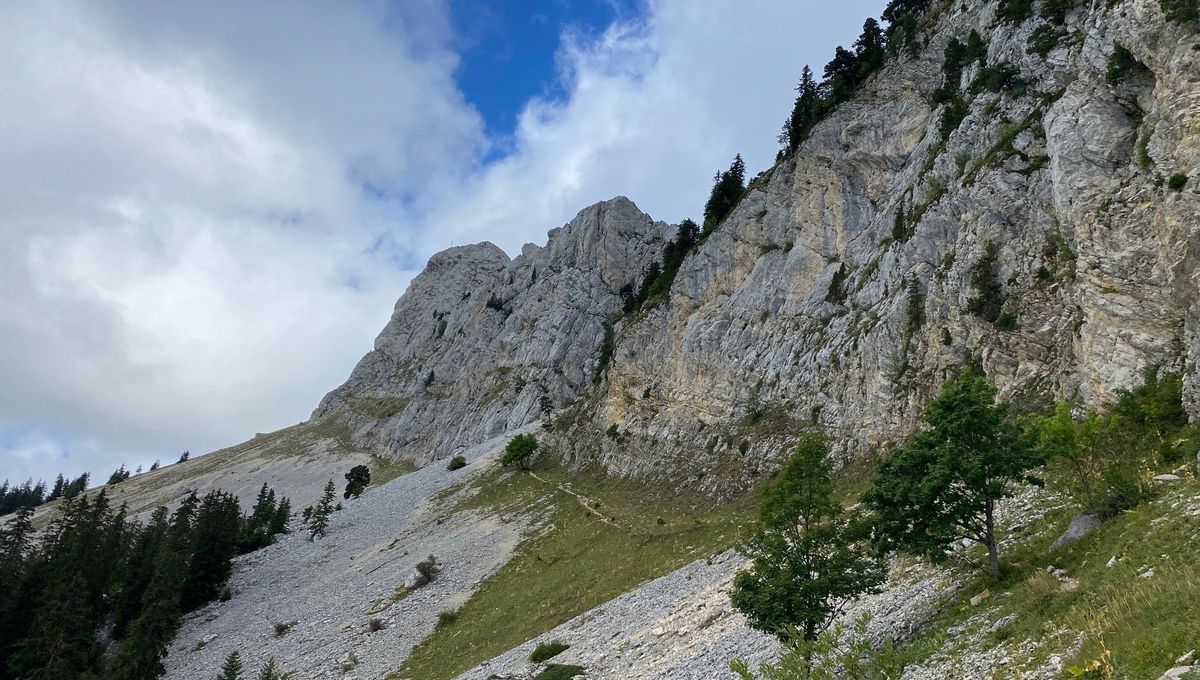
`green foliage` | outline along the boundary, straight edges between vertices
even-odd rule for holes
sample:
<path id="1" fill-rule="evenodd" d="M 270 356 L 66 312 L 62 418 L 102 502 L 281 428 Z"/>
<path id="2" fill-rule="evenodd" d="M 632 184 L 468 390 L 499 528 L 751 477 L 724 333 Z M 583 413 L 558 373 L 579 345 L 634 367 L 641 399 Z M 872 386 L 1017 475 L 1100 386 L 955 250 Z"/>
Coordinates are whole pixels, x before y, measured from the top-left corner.
<path id="1" fill-rule="evenodd" d="M 1064 30 L 1052 24 L 1043 24 L 1039 26 L 1030 34 L 1027 53 L 1036 54 L 1044 58 L 1053 50 L 1066 35 Z"/>
<path id="2" fill-rule="evenodd" d="M 537 645 L 529 657 L 530 661 L 534 663 L 541 663 L 556 656 L 571 646 L 558 640 L 548 642 L 543 642 Z"/>
<path id="3" fill-rule="evenodd" d="M 968 301 L 968 311 L 982 319 L 994 323 L 1000 318 L 1005 299 L 1002 283 L 997 272 L 998 251 L 994 243 L 989 241 L 985 247 L 984 252 L 972 269 L 971 282 L 978 294 Z"/>
<path id="4" fill-rule="evenodd" d="M 794 153 L 820 119 L 825 105 L 818 85 L 809 66 L 804 65 L 800 82 L 796 88 L 798 94 L 792 111 L 785 123 L 779 139 L 789 153 Z"/>
<path id="5" fill-rule="evenodd" d="M 1200 8 L 1194 0 L 1159 0 L 1160 6 L 1168 21 L 1176 23 L 1192 23 L 1200 20 Z"/>
<path id="6" fill-rule="evenodd" d="M 570 680 L 576 676 L 585 673 L 586 669 L 577 665 L 550 664 L 537 675 L 532 680 Z"/>
<path id="7" fill-rule="evenodd" d="M 1018 24 L 1024 21 L 1031 16 L 1033 8 L 1033 0 L 1000 0 L 997 10 L 997 19 L 1006 23 Z"/>
<path id="8" fill-rule="evenodd" d="M 685 218 L 678 228 L 676 238 L 664 247 L 661 265 L 657 262 L 653 262 L 643 277 L 641 287 L 625 310 L 627 313 L 640 307 L 649 300 L 659 296 L 665 296 L 669 291 L 685 257 L 699 240 L 700 228 L 694 221 Z"/>
<path id="9" fill-rule="evenodd" d="M 370 483 L 371 479 L 370 469 L 365 465 L 360 464 L 352 467 L 344 476 L 347 482 L 343 498 L 348 499 L 352 496 L 356 498 L 359 497 Z"/>
<path id="10" fill-rule="evenodd" d="M 961 95 L 954 95 L 946 104 L 940 115 L 939 122 L 939 133 L 944 141 L 954 132 L 969 113 L 970 105 L 966 98 Z"/>
<path id="11" fill-rule="evenodd" d="M 501 466 L 508 466 L 515 465 L 523 470 L 528 470 L 531 458 L 539 446 L 535 436 L 531 434 L 518 434 L 509 441 L 500 460 Z"/>
<path id="12" fill-rule="evenodd" d="M 273 658 L 265 664 L 255 680 L 289 680 L 291 674 L 282 672 Z"/>
<path id="13" fill-rule="evenodd" d="M 912 231 L 905 215 L 905 208 L 903 199 L 898 206 L 894 217 L 892 231 L 891 235 L 893 240 L 899 243 L 905 243 L 912 235 Z"/>
<path id="14" fill-rule="evenodd" d="M 737 153 L 728 170 L 718 172 L 714 179 L 714 184 L 704 209 L 704 225 L 705 233 L 710 232 L 718 226 L 739 203 L 745 191 L 745 166 L 740 154 Z"/>
<path id="15" fill-rule="evenodd" d="M 1177 172 L 1170 177 L 1167 183 L 1168 188 L 1174 191 L 1182 191 L 1188 182 L 1188 177 L 1183 172 Z"/>
<path id="16" fill-rule="evenodd" d="M 191 556 L 187 578 L 184 582 L 180 598 L 180 605 L 184 613 L 192 611 L 204 604 L 217 598 L 230 575 L 232 558 L 237 555 L 241 536 L 240 509 L 237 497 L 221 491 L 212 491 L 201 500 L 193 525 L 190 542 Z"/>
<path id="17" fill-rule="evenodd" d="M 1020 76 L 1020 69 L 1009 62 L 1002 62 L 993 66 L 986 66 L 979 71 L 972 83 L 970 89 L 970 93 L 991 92 L 1007 92 L 1018 94 L 1023 91 L 1024 81 Z"/>
<path id="18" fill-rule="evenodd" d="M 1116 43 L 1107 63 L 1106 78 L 1110 85 L 1117 86 L 1126 80 L 1131 74 L 1137 70 L 1140 64 L 1129 50 Z"/>
<path id="19" fill-rule="evenodd" d="M 867 630 L 870 614 L 856 618 L 849 632 L 841 621 L 812 640 L 795 633 L 786 639 L 784 652 L 777 662 L 760 664 L 757 676 L 763 680 L 842 680 L 848 678 L 856 680 L 899 680 L 907 663 L 906 655 L 889 639 L 878 648 L 873 647 L 872 640 Z M 756 680 L 756 676 L 744 660 L 736 659 L 730 662 L 730 669 L 743 680 Z"/>
<path id="20" fill-rule="evenodd" d="M 996 502 L 1011 495 L 1017 482 L 1040 483 L 1028 472 L 1042 463 L 1042 453 L 1011 417 L 1007 404 L 995 404 L 995 389 L 980 376 L 969 372 L 948 383 L 923 413 L 928 429 L 918 433 L 880 464 L 879 475 L 863 501 L 873 514 L 875 544 L 884 551 L 898 550 L 941 562 L 954 542 L 964 538 L 982 544 L 988 549 L 991 575 L 999 577 L 999 564 L 994 512 Z"/>
<path id="21" fill-rule="evenodd" d="M 334 509 L 334 497 L 336 490 L 334 482 L 331 478 L 324 487 L 323 494 L 317 504 L 313 506 L 307 520 L 310 542 L 325 536 L 328 526 L 328 520 Z"/>
<path id="22" fill-rule="evenodd" d="M 920 16 L 927 8 L 929 0 L 890 0 L 881 15 L 882 19 L 888 23 L 885 35 L 887 53 L 891 55 L 897 55 L 903 52 L 916 55 L 920 46 L 917 37 L 918 21 Z"/>
<path id="23" fill-rule="evenodd" d="M 222 668 L 221 673 L 217 676 L 217 680 L 241 680 L 242 676 L 243 666 L 238 651 L 233 651 L 227 658 Z"/>
<path id="24" fill-rule="evenodd" d="M 454 471 L 467 466 L 467 462 L 464 456 L 460 455 L 456 455 L 450 459 L 447 465 L 447 470 Z"/>
<path id="25" fill-rule="evenodd" d="M 738 547 L 751 561 L 751 568 L 737 572 L 730 595 L 733 606 L 746 615 L 751 627 L 786 638 L 793 626 L 805 640 L 815 640 L 855 596 L 875 590 L 886 576 L 883 562 L 870 554 L 851 521 L 832 497 L 832 468 L 823 438 L 812 435 L 803 438 L 773 484 L 765 489 L 754 533 Z"/>
<path id="26" fill-rule="evenodd" d="M 841 304 L 845 302 L 846 298 L 845 283 L 848 275 L 844 263 L 840 263 L 838 268 L 831 278 L 825 301 L 836 304 Z"/>
<path id="27" fill-rule="evenodd" d="M 458 620 L 458 610 L 444 610 L 439 612 L 435 626 L 438 629 L 446 628 L 455 624 Z"/>
<path id="28" fill-rule="evenodd" d="M 954 343 L 950 332 L 947 328 L 943 327 L 941 333 L 941 339 L 942 345 L 946 346 L 950 346 Z"/>

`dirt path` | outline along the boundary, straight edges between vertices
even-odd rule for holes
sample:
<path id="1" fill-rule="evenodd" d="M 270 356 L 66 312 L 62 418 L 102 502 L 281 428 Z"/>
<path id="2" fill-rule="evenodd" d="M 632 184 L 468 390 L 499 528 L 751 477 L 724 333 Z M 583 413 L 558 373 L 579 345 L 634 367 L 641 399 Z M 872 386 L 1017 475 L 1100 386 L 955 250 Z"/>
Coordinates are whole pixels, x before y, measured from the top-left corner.
<path id="1" fill-rule="evenodd" d="M 553 486 L 563 492 L 576 498 L 577 502 L 583 507 L 591 512 L 603 522 L 617 528 L 623 528 L 614 519 L 607 517 L 598 511 L 594 506 L 590 504 L 591 499 L 585 496 L 575 492 L 565 485 L 553 483 L 531 471 L 528 473 L 543 483 L 549 486 Z"/>

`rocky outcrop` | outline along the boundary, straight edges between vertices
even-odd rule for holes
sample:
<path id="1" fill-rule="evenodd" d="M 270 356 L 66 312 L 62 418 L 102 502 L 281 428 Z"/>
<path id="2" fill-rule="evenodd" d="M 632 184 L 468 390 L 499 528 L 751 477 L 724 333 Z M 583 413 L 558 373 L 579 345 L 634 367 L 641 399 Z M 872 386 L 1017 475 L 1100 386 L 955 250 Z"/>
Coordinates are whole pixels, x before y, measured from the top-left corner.
<path id="1" fill-rule="evenodd" d="M 610 341 L 611 320 L 623 310 L 622 292 L 636 290 L 649 264 L 659 258 L 673 230 L 667 224 L 653 221 L 626 198 L 620 197 L 586 208 L 564 227 L 550 231 L 547 246 L 526 245 L 519 256 L 510 260 L 502 250 L 489 243 L 453 248 L 435 255 L 397 303 L 392 318 L 345 384 L 328 394 L 314 412 L 314 418 L 336 413 L 351 427 L 355 441 L 373 451 L 425 461 L 450 455 L 457 449 L 539 419 L 544 413 L 574 401 L 592 387 L 603 344 Z"/>
<path id="2" fill-rule="evenodd" d="M 857 454 L 914 429 L 920 408 L 942 381 L 966 364 L 978 364 L 1008 397 L 1035 404 L 1063 398 L 1092 406 L 1106 401 L 1154 368 L 1184 373 L 1188 408 L 1200 408 L 1194 365 L 1200 353 L 1200 312 L 1196 268 L 1200 142 L 1200 37 L 1193 27 L 1166 21 L 1157 0 L 1081 4 L 1070 13 L 1044 57 L 1030 49 L 1031 37 L 1048 33 L 1036 11 L 1022 23 L 997 21 L 994 2 L 936 4 L 923 23 L 922 50 L 895 58 L 814 130 L 799 150 L 756 178 L 734 213 L 687 256 L 666 299 L 623 315 L 620 291 L 634 285 L 673 232 L 620 199 L 596 205 L 513 261 L 487 243 L 438 254 L 399 302 L 392 320 L 346 384 L 328 395 L 314 415 L 344 413 L 358 440 L 386 453 L 425 459 L 447 455 L 456 446 L 510 429 L 587 396 L 559 418 L 557 449 L 573 462 L 635 476 L 696 471 L 693 481 L 714 489 L 732 480 L 729 475 L 700 475 L 716 466 L 741 482 L 769 467 L 794 432 L 817 425 L 832 434 L 842 453 Z M 987 40 L 986 57 L 965 67 L 957 86 L 970 105 L 962 122 L 946 130 L 933 92 L 943 85 L 943 52 L 950 39 L 965 41 L 973 29 Z M 1119 44 L 1136 62 L 1117 79 L 1108 78 L 1109 57 Z M 1191 177 L 1181 191 L 1165 180 L 1178 172 Z M 1002 87 L 989 88 L 989 77 L 1005 73 Z M 614 341 L 609 362 L 606 329 L 611 322 Z M 592 374 L 607 365 L 595 389 Z"/>

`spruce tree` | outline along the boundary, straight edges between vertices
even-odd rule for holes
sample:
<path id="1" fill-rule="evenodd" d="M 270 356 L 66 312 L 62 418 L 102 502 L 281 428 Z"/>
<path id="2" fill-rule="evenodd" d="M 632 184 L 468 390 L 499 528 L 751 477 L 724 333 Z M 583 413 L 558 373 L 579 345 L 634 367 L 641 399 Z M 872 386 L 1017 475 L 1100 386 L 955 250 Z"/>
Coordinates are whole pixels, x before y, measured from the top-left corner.
<path id="1" fill-rule="evenodd" d="M 221 491 L 212 491 L 204 497 L 196 514 L 195 525 L 191 537 L 189 568 L 182 590 L 180 602 L 183 612 L 189 612 L 216 598 L 231 574 L 231 560 L 236 555 L 240 530 L 240 509 L 237 497 Z"/>
<path id="2" fill-rule="evenodd" d="M 333 511 L 334 496 L 336 488 L 331 478 L 326 485 L 321 499 L 313 508 L 308 523 L 311 541 L 324 536 L 328 526 L 328 519 Z"/>
<path id="3" fill-rule="evenodd" d="M 217 680 L 241 680 L 243 667 L 241 661 L 239 651 L 234 651 L 229 654 L 222 668 L 221 673 L 217 676 Z"/>

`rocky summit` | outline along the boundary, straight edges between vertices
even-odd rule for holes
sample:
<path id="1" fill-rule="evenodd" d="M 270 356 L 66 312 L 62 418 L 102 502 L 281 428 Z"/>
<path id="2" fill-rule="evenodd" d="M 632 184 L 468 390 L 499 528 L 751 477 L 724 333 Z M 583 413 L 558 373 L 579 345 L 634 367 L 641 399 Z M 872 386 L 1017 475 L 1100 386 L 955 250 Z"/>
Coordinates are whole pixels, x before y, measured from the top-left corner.
<path id="1" fill-rule="evenodd" d="M 224 488 L 248 507 L 264 482 L 308 508 L 233 560 L 226 582 L 186 612 L 162 662 L 168 679 L 212 678 L 235 651 L 253 672 L 273 661 L 293 678 L 717 678 L 784 660 L 772 678 L 1174 678 L 1198 673 L 1200 591 L 1200 382 L 1200 11 L 1192 0 L 899 0 L 887 4 L 886 53 L 867 23 L 851 72 L 831 65 L 808 114 L 804 84 L 777 162 L 742 185 L 740 158 L 717 182 L 703 225 L 658 222 L 623 196 L 595 203 L 513 258 L 489 242 L 436 253 L 396 303 L 392 317 L 346 381 L 324 396 L 307 423 L 115 484 L 112 497 L 168 536 L 191 495 Z M 796 640 L 762 621 L 779 613 L 746 595 L 771 548 L 806 545 L 810 526 L 825 526 L 833 555 L 855 540 L 876 546 L 860 583 Z M 784 527 L 784 541 L 757 540 L 802 494 L 778 500 L 796 484 L 817 484 L 817 513 Z M 964 503 L 973 486 L 987 498 L 962 526 L 939 523 L 947 507 Z M 800 482 L 785 462 L 819 440 L 828 445 Z M 55 501 L 32 517 L 39 530 L 78 506 Z M 374 477 L 360 496 L 333 488 L 366 470 Z M 825 566 L 774 580 L 784 592 Z M 725 180 L 738 185 L 727 209 L 718 210 Z M 886 535 L 882 515 L 905 514 Z"/>

